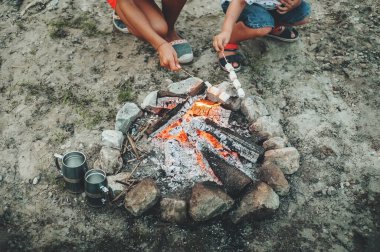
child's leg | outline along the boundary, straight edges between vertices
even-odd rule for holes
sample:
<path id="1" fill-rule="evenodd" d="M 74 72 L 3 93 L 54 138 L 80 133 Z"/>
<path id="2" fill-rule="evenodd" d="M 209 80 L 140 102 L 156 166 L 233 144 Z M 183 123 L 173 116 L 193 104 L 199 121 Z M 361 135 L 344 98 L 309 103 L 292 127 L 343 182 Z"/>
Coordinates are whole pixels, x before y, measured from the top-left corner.
<path id="1" fill-rule="evenodd" d="M 176 32 L 175 29 L 174 25 L 178 18 L 180 13 L 184 6 L 187 1 L 188 0 L 162 0 L 162 11 L 168 26 L 168 35 L 167 39 L 168 41 L 172 41 L 180 38 Z"/>
<path id="2" fill-rule="evenodd" d="M 233 29 L 229 43 L 238 44 L 239 42 L 264 36 L 271 32 L 271 31 L 274 26 L 274 19 L 266 9 L 260 6 L 255 4 L 251 4 L 246 6 L 239 18 L 239 22 L 236 23 Z M 229 4 L 229 3 L 225 2 L 222 6 L 225 13 L 227 9 Z M 234 51 L 230 52 L 226 52 L 223 53 L 227 56 L 237 54 Z M 232 64 L 236 69 L 240 62 L 232 62 Z M 219 58 L 223 57 L 222 53 L 219 53 Z"/>
<path id="3" fill-rule="evenodd" d="M 270 32 L 274 26 L 274 20 L 268 11 L 264 8 L 260 6 L 255 4 L 250 4 L 252 5 L 247 5 L 241 14 L 239 18 L 239 22 L 236 23 L 231 36 L 230 43 L 238 43 L 242 41 L 264 36 Z M 221 6 L 225 13 L 230 3 L 226 2 Z"/>
<path id="4" fill-rule="evenodd" d="M 231 35 L 230 43 L 236 43 L 236 44 L 242 41 L 253 39 L 258 37 L 262 37 L 268 34 L 272 29 L 272 27 L 268 27 L 258 28 L 254 29 L 247 26 L 242 22 L 241 21 L 237 23 L 236 23 L 233 29 L 233 31 Z"/>
<path id="5" fill-rule="evenodd" d="M 142 35 L 141 31 L 137 28 L 135 24 L 137 23 L 141 24 L 146 27 L 150 28 L 162 38 L 166 38 L 168 30 L 168 26 L 160 9 L 153 0 L 118 0 L 116 7 L 116 12 L 124 23 L 127 25 L 130 32 L 141 39 L 146 40 L 146 38 Z"/>

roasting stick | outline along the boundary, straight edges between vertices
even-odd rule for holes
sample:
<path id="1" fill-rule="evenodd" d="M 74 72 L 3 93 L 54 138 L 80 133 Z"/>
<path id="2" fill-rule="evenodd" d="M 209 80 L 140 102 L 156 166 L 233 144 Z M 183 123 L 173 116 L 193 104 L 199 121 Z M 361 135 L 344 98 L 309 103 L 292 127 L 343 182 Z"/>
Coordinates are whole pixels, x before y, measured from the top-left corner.
<path id="1" fill-rule="evenodd" d="M 197 78 L 182 68 L 181 69 L 181 70 L 191 77 L 193 78 Z"/>

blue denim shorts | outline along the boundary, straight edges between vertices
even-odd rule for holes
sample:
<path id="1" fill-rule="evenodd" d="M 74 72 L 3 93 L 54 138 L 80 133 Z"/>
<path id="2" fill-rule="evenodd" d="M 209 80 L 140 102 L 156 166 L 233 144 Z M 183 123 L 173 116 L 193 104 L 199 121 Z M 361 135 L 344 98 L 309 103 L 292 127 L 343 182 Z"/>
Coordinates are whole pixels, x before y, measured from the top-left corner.
<path id="1" fill-rule="evenodd" d="M 245 8 L 239 17 L 239 21 L 241 21 L 248 27 L 255 29 L 266 27 L 274 27 L 277 25 L 291 25 L 295 23 L 299 22 L 310 16 L 311 10 L 310 4 L 302 0 L 302 3 L 296 8 L 289 12 L 282 15 L 275 10 L 268 10 L 261 6 L 257 4 L 247 4 Z M 230 3 L 231 2 L 227 1 L 222 4 L 222 8 L 225 14 L 227 10 Z"/>

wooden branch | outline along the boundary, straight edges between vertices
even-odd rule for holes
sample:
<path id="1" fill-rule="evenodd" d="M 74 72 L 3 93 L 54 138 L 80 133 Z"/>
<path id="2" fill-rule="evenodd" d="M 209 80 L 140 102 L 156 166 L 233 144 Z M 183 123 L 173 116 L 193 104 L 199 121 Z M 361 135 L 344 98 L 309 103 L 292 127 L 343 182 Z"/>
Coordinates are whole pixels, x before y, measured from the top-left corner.
<path id="1" fill-rule="evenodd" d="M 137 159 L 140 160 L 140 156 L 139 151 L 138 151 L 135 143 L 131 136 L 128 133 L 127 136 L 128 141 L 130 144 L 134 153 L 135 154 Z"/>

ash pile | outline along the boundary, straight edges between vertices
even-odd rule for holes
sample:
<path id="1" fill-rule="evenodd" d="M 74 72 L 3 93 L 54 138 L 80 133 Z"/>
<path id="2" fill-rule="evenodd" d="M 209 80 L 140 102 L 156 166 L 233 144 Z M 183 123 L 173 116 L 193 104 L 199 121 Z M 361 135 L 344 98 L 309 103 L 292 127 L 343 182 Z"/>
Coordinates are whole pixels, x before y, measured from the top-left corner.
<path id="1" fill-rule="evenodd" d="M 107 178 L 115 196 L 113 202 L 125 207 L 133 216 L 140 216 L 153 207 L 164 221 L 180 223 L 209 220 L 217 217 L 226 218 L 236 223 L 248 218 L 262 218 L 274 213 L 280 203 L 279 195 L 284 197 L 289 191 L 289 184 L 285 176 L 293 174 L 299 167 L 299 152 L 290 146 L 280 124 L 271 117 L 262 99 L 257 96 L 245 96 L 236 86 L 241 84 L 225 82 L 214 86 L 197 78 L 190 78 L 169 85 L 167 90 L 154 91 L 147 95 L 142 104 L 126 103 L 116 116 L 115 130 L 107 130 L 102 133 L 102 148 L 97 165 L 111 175 Z"/>

